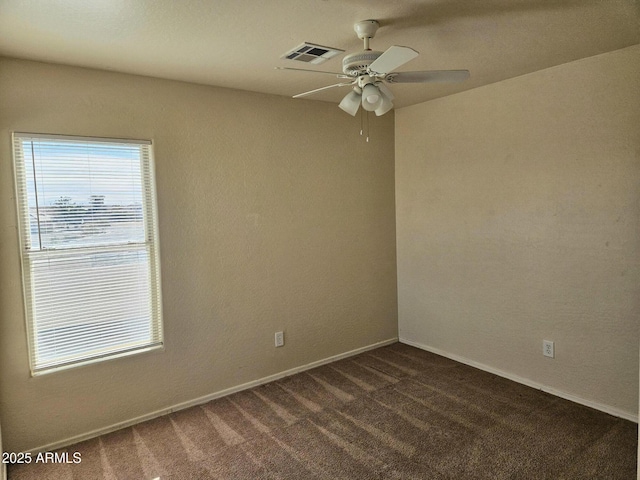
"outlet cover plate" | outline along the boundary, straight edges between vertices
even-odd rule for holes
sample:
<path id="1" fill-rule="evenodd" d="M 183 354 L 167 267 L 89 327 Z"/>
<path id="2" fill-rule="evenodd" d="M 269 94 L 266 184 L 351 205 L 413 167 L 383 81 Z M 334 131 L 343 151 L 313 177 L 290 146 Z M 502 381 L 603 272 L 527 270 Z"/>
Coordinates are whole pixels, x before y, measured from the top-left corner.
<path id="1" fill-rule="evenodd" d="M 554 343 L 553 341 L 543 340 L 543 355 L 547 357 L 554 358 Z"/>

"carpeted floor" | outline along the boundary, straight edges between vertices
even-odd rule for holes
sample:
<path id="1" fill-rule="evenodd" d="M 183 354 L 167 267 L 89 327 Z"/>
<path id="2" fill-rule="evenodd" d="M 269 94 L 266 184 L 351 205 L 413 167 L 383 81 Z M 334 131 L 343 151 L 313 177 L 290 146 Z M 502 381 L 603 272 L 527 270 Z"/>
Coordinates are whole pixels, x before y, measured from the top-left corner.
<path id="1" fill-rule="evenodd" d="M 81 464 L 32 464 L 10 468 L 9 479 L 211 479 L 346 479 L 350 480 L 397 479 L 636 479 L 637 425 L 408 346 L 398 343 L 131 427 L 69 447 L 67 452 L 82 452 Z"/>

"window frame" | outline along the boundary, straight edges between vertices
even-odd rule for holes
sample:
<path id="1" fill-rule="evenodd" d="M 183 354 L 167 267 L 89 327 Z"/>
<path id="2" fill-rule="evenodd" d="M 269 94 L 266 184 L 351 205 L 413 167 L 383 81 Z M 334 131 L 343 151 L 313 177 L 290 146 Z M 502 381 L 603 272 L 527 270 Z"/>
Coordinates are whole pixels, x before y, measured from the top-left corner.
<path id="1" fill-rule="evenodd" d="M 162 306 L 161 272 L 154 154 L 152 140 L 147 140 L 18 132 L 12 132 L 11 139 L 14 175 L 15 199 L 17 213 L 24 315 L 30 372 L 32 377 L 147 352 L 164 350 L 164 330 Z M 75 142 L 106 146 L 110 143 L 131 146 L 140 146 L 140 181 L 142 221 L 144 232 L 144 242 L 128 242 L 66 248 L 46 248 L 40 239 L 37 248 L 32 250 L 32 241 L 27 167 L 24 154 L 19 160 L 18 151 L 23 152 L 24 141 L 45 141 Z M 35 308 L 36 296 L 33 277 L 34 273 L 33 258 L 37 261 L 39 256 L 72 256 L 82 248 L 93 249 L 101 252 L 116 249 L 126 254 L 144 248 L 148 253 L 148 262 L 145 266 L 145 271 L 148 278 L 148 294 L 138 298 L 146 298 L 149 303 L 150 314 L 148 320 L 150 342 L 146 345 L 89 355 L 85 353 L 69 361 L 48 362 L 45 366 L 39 365 L 35 338 L 37 333 Z M 41 211 L 36 199 L 35 207 L 40 215 Z M 38 223 L 38 236 L 43 232 Z"/>

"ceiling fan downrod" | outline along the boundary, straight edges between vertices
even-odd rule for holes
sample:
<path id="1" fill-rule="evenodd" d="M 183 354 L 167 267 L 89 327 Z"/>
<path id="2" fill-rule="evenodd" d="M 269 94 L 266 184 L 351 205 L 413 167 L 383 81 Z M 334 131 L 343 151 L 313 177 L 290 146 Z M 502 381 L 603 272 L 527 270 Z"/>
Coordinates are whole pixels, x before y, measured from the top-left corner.
<path id="1" fill-rule="evenodd" d="M 376 20 L 366 20 L 358 22 L 354 25 L 354 29 L 358 37 L 364 41 L 364 50 L 371 50 L 369 45 L 370 39 L 374 37 L 380 25 Z"/>

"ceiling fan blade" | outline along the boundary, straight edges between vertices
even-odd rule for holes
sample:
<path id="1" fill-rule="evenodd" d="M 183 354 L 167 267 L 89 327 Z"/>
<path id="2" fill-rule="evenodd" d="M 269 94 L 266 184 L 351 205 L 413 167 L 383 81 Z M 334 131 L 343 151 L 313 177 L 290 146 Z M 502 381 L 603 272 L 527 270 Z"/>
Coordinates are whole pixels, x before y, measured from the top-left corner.
<path id="1" fill-rule="evenodd" d="M 457 82 L 462 82 L 470 77 L 470 72 L 467 70 L 436 70 L 432 71 L 426 71 L 404 72 L 391 73 L 386 76 L 385 80 L 390 83 L 420 83 L 443 82 L 448 82 L 452 83 Z"/>
<path id="2" fill-rule="evenodd" d="M 367 68 L 371 73 L 385 74 L 391 72 L 400 66 L 406 63 L 420 54 L 411 48 L 400 46 L 391 46 Z"/>
<path id="3" fill-rule="evenodd" d="M 352 78 L 348 76 L 340 73 L 321 71 L 315 70 L 303 69 L 287 67 L 275 67 L 275 69 L 282 70 L 288 70 L 305 72 L 314 73 L 320 73 L 329 74 L 335 76 L 339 78 Z"/>
<path id="4" fill-rule="evenodd" d="M 341 83 L 335 84 L 323 87 L 309 91 L 298 94 L 293 96 L 293 98 L 298 98 L 316 93 L 330 88 L 346 86 L 352 85 L 356 82 L 354 81 L 355 82 Z"/>

